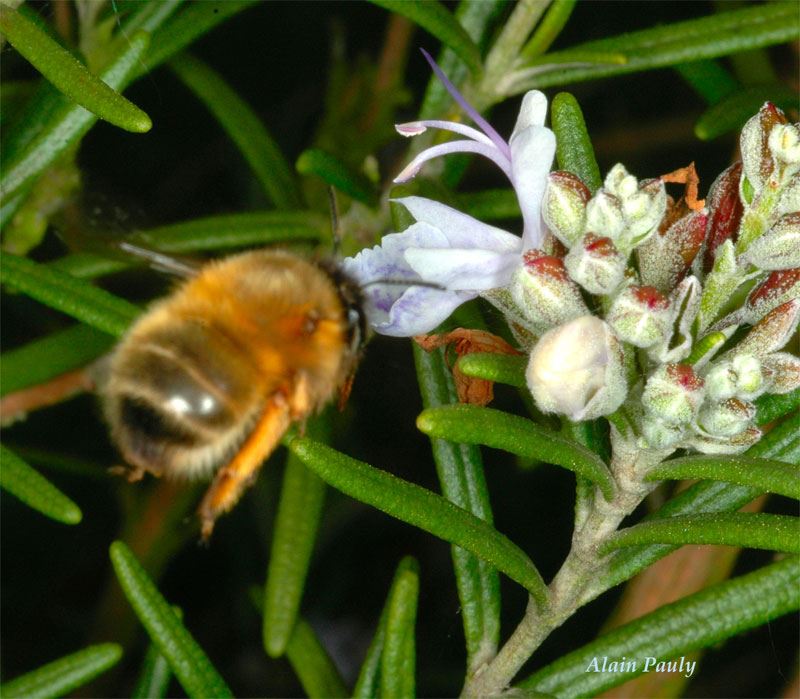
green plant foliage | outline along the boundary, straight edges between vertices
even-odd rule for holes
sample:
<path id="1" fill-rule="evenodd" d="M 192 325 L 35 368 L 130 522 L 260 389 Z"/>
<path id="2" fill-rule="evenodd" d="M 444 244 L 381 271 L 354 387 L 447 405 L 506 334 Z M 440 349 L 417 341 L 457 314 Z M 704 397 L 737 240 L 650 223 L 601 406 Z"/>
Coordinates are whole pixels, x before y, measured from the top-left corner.
<path id="1" fill-rule="evenodd" d="M 63 373 L 82 367 L 95 359 L 111 348 L 113 341 L 109 335 L 87 325 L 77 324 L 64 330 L 51 334 L 20 347 L 3 353 L 0 357 L 2 368 L 0 375 L 0 396 L 42 383 Z"/>
<path id="2" fill-rule="evenodd" d="M 186 629 L 178 616 L 163 597 L 128 547 L 122 541 L 115 541 L 110 548 L 111 562 L 124 593 L 153 642 L 168 661 L 173 672 L 190 697 L 232 697 L 231 692 L 206 655 Z"/>
<path id="3" fill-rule="evenodd" d="M 19 53 L 29 61 L 54 85 L 69 98 L 97 116 L 123 129 L 138 133 L 148 132 L 153 125 L 147 114 L 95 76 L 78 60 L 20 12 L 5 5 L 0 5 L 0 30 Z"/>
<path id="4" fill-rule="evenodd" d="M 59 659 L 4 684 L 0 688 L 0 694 L 9 699 L 24 699 L 32 697 L 39 699 L 55 699 L 66 695 L 97 677 L 116 664 L 122 656 L 122 648 L 116 643 L 105 643 L 91 646 Z"/>
<path id="5" fill-rule="evenodd" d="M 710 140 L 732 131 L 740 129 L 751 115 L 756 112 L 764 102 L 770 101 L 783 109 L 791 109 L 796 106 L 800 97 L 796 91 L 790 89 L 779 83 L 744 88 L 724 97 L 705 111 L 695 124 L 695 135 L 702 140 Z"/>
<path id="6" fill-rule="evenodd" d="M 580 107 L 575 98 L 569 93 L 559 93 L 554 97 L 551 109 L 553 127 L 557 140 L 557 149 L 556 154 L 559 168 L 577 175 L 594 194 L 601 185 L 602 180 Z"/>
<path id="7" fill-rule="evenodd" d="M 799 564 L 797 557 L 791 557 L 754 572 L 714 586 L 657 610 L 608 633 L 580 649 L 555 661 L 522 682 L 521 687 L 556 693 L 560 697 L 592 696 L 641 674 L 644 663 L 640 663 L 635 672 L 585 672 L 592 658 L 607 656 L 611 658 L 636 658 L 655 657 L 661 659 L 675 658 L 697 649 L 708 647 L 741 631 L 752 628 L 800 607 Z"/>
<path id="8" fill-rule="evenodd" d="M 758 513 L 715 513 L 678 516 L 646 522 L 627 529 L 623 529 L 612 536 L 602 549 L 603 553 L 622 547 L 656 543 L 681 544 L 718 544 L 775 550 L 790 553 L 800 553 L 800 519 L 796 517 Z"/>
<path id="9" fill-rule="evenodd" d="M 718 480 L 750 486 L 772 493 L 780 494 L 800 500 L 800 470 L 780 461 L 745 456 L 733 457 L 707 456 L 696 455 L 667 461 L 656 467 L 648 473 L 647 480 L 680 479 L 704 479 Z"/>
<path id="10" fill-rule="evenodd" d="M 301 199 L 288 164 L 263 123 L 246 103 L 226 84 L 222 77 L 199 59 L 187 53 L 171 58 L 170 66 L 184 83 L 190 88 L 212 113 L 237 146 L 255 173 L 273 204 L 280 209 L 297 208 Z"/>
<path id="11" fill-rule="evenodd" d="M 754 6 L 731 10 L 699 19 L 685 21 L 585 43 L 565 50 L 544 55 L 531 61 L 528 68 L 522 68 L 507 77 L 506 95 L 518 94 L 527 90 L 617 75 L 721 56 L 783 42 L 795 38 L 798 32 L 798 18 L 791 2 L 777 2 L 766 7 Z M 599 56 L 597 62 L 587 65 L 587 54 Z M 601 60 L 604 53 L 607 58 L 618 54 L 623 61 Z"/>
<path id="12" fill-rule="evenodd" d="M 296 163 L 296 169 L 300 174 L 317 176 L 327 184 L 346 194 L 356 200 L 373 207 L 377 204 L 377 194 L 374 187 L 365 176 L 357 172 L 352 171 L 347 165 L 333 155 L 320 149 L 309 149 L 300 154 Z"/>
<path id="13" fill-rule="evenodd" d="M 320 699 L 344 697 L 349 696 L 344 684 L 333 662 L 319 641 L 310 625 L 302 619 L 298 619 L 290 637 L 286 650 L 286 654 L 295 671 L 300 679 L 304 689 L 310 699 Z"/>
<path id="14" fill-rule="evenodd" d="M 487 657 L 493 655 L 499 642 L 501 605 L 499 575 L 494 567 L 460 547 L 453 546 L 452 555 L 462 613 L 467 650 L 468 673 L 480 667 Z M 474 445 L 460 444 L 433 438 L 431 444 L 442 493 L 452 502 L 491 524 L 493 520 L 480 452 Z M 424 406 L 428 408 L 449 404 L 456 400 L 456 391 L 442 351 L 428 353 L 415 345 L 414 354 L 420 388 Z"/>
<path id="15" fill-rule="evenodd" d="M 484 379 L 521 388 L 526 388 L 525 369 L 528 361 L 527 357 L 522 356 L 504 355 L 488 353 L 472 353 L 459 358 L 457 368 L 467 376 Z"/>
<path id="16" fill-rule="evenodd" d="M 290 440 L 289 447 L 309 468 L 330 484 L 345 493 L 467 550 L 492 564 L 524 587 L 542 604 L 546 597 L 544 583 L 532 562 L 520 549 L 486 522 L 433 493 L 308 439 L 297 438 Z"/>
<path id="17" fill-rule="evenodd" d="M 406 17 L 430 33 L 461 58 L 473 74 L 481 71 L 481 58 L 479 49 L 461 25 L 438 0 L 369 0 L 373 3 Z"/>
<path id="18" fill-rule="evenodd" d="M 570 441 L 523 418 L 492 409 L 466 405 L 452 405 L 423 411 L 417 419 L 417 427 L 428 435 L 465 443 L 482 444 L 514 453 L 520 456 L 540 460 L 567 468 L 587 478 L 597 484 L 607 499 L 612 498 L 615 488 L 613 480 L 606 466 L 599 457 L 580 445 Z"/>
<path id="19" fill-rule="evenodd" d="M 140 311 L 136 306 L 124 300 L 65 273 L 17 256 L 4 254 L 0 262 L 3 283 L 18 291 L 26 294 L 46 305 L 69 315 L 97 329 L 114 336 L 121 336 L 130 324 L 138 315 Z"/>
<path id="20" fill-rule="evenodd" d="M 156 30 L 140 75 L 153 70 L 161 64 L 209 32 L 219 24 L 234 16 L 243 10 L 256 4 L 258 0 L 227 0 L 223 2 L 185 3 L 180 12 Z"/>
<path id="21" fill-rule="evenodd" d="M 290 454 L 286 465 L 276 519 L 264 593 L 263 636 L 264 648 L 270 657 L 278 657 L 284 654 L 296 624 L 305 582 L 318 530 L 326 489 L 325 482 L 305 466 L 296 455 Z M 323 438 L 328 431 L 320 420 L 315 420 L 309 430 L 308 434 Z"/>
<path id="22" fill-rule="evenodd" d="M 27 505 L 52 519 L 65 524 L 76 525 L 82 520 L 82 513 L 79 507 L 69 498 L 19 457 L 4 446 L 0 445 L 0 487 L 12 494 Z"/>
<path id="23" fill-rule="evenodd" d="M 167 696 L 172 673 L 168 661 L 161 653 L 155 644 L 150 644 L 147 651 L 137 683 L 131 695 L 135 699 L 160 699 Z"/>
<path id="24" fill-rule="evenodd" d="M 40 113 L 41 129 L 28 129 L 25 136 L 9 135 L 10 144 L 6 151 L 2 176 L 0 180 L 0 191 L 5 199 L 22 192 L 60 156 L 77 143 L 96 121 L 96 116 L 66 97 L 54 97 L 44 94 L 49 103 L 46 108 L 38 104 L 36 112 Z M 149 36 L 143 32 L 132 36 L 127 44 L 98 77 L 113 90 L 122 90 L 131 79 L 149 44 Z"/>
<path id="25" fill-rule="evenodd" d="M 406 558 L 399 565 L 388 599 L 383 648 L 381 659 L 379 697 L 397 697 L 416 696 L 415 685 L 415 645 L 414 638 L 419 590 L 419 576 L 418 565 L 414 559 Z"/>

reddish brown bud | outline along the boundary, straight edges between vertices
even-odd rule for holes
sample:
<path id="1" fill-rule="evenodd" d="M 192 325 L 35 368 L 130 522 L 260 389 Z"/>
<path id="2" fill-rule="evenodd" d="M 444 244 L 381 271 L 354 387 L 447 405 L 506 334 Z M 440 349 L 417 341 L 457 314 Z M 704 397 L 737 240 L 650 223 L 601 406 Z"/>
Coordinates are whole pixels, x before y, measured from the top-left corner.
<path id="1" fill-rule="evenodd" d="M 744 308 L 745 312 L 744 321 L 753 324 L 766 315 L 769 311 L 790 299 L 800 297 L 800 268 L 790 269 L 773 271 L 766 280 L 753 290 L 748 297 Z"/>
<path id="2" fill-rule="evenodd" d="M 743 207 L 739 194 L 739 183 L 742 172 L 742 162 L 737 162 L 721 173 L 712 185 L 707 201 L 709 212 L 706 230 L 706 246 L 703 261 L 705 271 L 709 272 L 713 266 L 715 252 L 718 246 L 728 239 L 733 239 L 739 227 L 743 211 Z"/>

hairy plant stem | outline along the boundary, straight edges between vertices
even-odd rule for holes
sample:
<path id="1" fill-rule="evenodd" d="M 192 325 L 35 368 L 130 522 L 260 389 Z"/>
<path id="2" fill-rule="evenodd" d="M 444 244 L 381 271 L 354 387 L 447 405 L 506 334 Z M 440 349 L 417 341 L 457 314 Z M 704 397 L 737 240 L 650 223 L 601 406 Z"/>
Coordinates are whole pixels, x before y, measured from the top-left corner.
<path id="1" fill-rule="evenodd" d="M 617 486 L 617 493 L 611 501 L 606 501 L 596 488 L 590 509 L 581 523 L 576 524 L 571 549 L 561 568 L 550 584 L 550 596 L 547 606 L 540 607 L 531 599 L 521 622 L 494 659 L 465 684 L 462 697 L 488 697 L 502 694 L 519 670 L 546 638 L 588 600 L 598 595 L 597 580 L 602 574 L 608 559 L 599 556 L 598 549 L 617 529 L 622 520 L 632 513 L 654 486 L 643 482 L 644 475 L 653 466 L 661 462 L 670 452 L 637 449 L 633 441 L 625 441 L 616 430 L 612 428 L 613 457 L 611 467 Z M 590 584 L 592 584 L 592 594 L 584 595 Z"/>

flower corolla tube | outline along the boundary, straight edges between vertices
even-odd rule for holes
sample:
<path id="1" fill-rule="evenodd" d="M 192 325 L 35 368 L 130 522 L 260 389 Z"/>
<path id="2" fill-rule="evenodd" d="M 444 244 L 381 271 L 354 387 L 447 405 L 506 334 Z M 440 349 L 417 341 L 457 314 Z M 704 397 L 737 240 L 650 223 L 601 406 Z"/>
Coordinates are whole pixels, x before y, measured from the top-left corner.
<path id="1" fill-rule="evenodd" d="M 385 235 L 380 244 L 343 261 L 345 271 L 363 286 L 366 310 L 372 326 L 378 333 L 396 336 L 412 336 L 430 331 L 449 316 L 456 307 L 488 290 L 506 286 L 519 266 L 525 251 L 540 247 L 546 230 L 541 215 L 541 204 L 555 151 L 555 135 L 543 125 L 547 109 L 547 100 L 540 91 L 526 93 L 511 139 L 507 143 L 460 94 L 426 52 L 433 70 L 451 94 L 481 130 L 454 122 L 427 120 L 397 125 L 398 132 L 406 136 L 418 135 L 430 128 L 449 130 L 467 138 L 427 148 L 411 161 L 394 181 L 404 182 L 414 177 L 427 160 L 450 153 L 465 152 L 481 154 L 495 162 L 511 181 L 519 202 L 524 224 L 522 237 L 481 222 L 446 205 L 420 197 L 409 197 L 399 200 L 417 221 L 402 232 Z"/>

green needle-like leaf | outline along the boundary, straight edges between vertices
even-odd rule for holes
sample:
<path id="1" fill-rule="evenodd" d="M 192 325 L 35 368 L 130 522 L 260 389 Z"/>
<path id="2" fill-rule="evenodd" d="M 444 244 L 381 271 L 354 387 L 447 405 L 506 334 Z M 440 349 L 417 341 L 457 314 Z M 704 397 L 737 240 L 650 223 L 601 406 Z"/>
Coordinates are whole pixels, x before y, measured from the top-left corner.
<path id="1" fill-rule="evenodd" d="M 646 480 L 679 479 L 703 479 L 718 480 L 750 486 L 766 492 L 778 494 L 800 500 L 800 470 L 796 467 L 780 461 L 744 456 L 708 456 L 696 455 L 670 460 L 663 463 L 649 471 Z"/>
<path id="2" fill-rule="evenodd" d="M 328 233 L 330 223 L 327 218 L 311 211 L 258 211 L 205 217 L 131 233 L 127 241 L 166 253 L 185 253 L 226 250 L 256 246 L 265 246 L 277 243 L 316 243 Z M 90 253 L 82 252 L 64 256 L 48 264 L 49 268 L 56 269 L 81 278 L 94 278 L 117 272 L 140 261 L 131 255 L 117 258 L 103 257 Z"/>
<path id="3" fill-rule="evenodd" d="M 360 671 L 353 694 L 354 699 L 368 699 L 379 696 L 379 685 L 381 673 L 381 664 L 386 637 L 386 627 L 392 601 L 402 597 L 396 590 L 401 581 L 406 579 L 409 573 L 418 576 L 418 566 L 413 558 L 407 556 L 398 565 L 372 641 L 369 647 Z"/>
<path id="4" fill-rule="evenodd" d="M 556 95 L 551 105 L 552 124 L 557 143 L 556 154 L 559 169 L 568 171 L 579 177 L 594 194 L 602 184 L 602 180 L 582 112 L 577 101 L 570 93 L 563 92 Z"/>
<path id="5" fill-rule="evenodd" d="M 532 58 L 545 52 L 561 32 L 571 15 L 578 0 L 554 0 L 528 42 L 522 50 L 520 54 L 522 58 Z"/>
<path id="6" fill-rule="evenodd" d="M 520 683 L 521 688 L 549 692 L 561 698 L 596 696 L 604 690 L 619 685 L 643 672 L 645 659 L 649 657 L 665 660 L 687 655 L 691 651 L 708 647 L 745 630 L 759 626 L 800 607 L 800 561 L 794 556 L 733 580 L 716 585 L 657 610 L 606 634 L 585 646 L 551 663 Z M 639 660 L 633 672 L 586 672 L 593 660 L 605 657 L 616 659 L 625 657 Z"/>
<path id="7" fill-rule="evenodd" d="M 171 59 L 170 66 L 180 78 L 208 108 L 239 149 L 262 185 L 267 196 L 278 209 L 298 208 L 302 198 L 289 167 L 276 143 L 251 107 L 234 92 L 221 76 L 199 59 L 186 52 Z"/>
<path id="8" fill-rule="evenodd" d="M 758 398 L 755 403 L 757 409 L 756 422 L 759 425 L 765 425 L 781 418 L 785 415 L 800 408 L 800 387 L 791 392 L 786 394 L 765 394 Z"/>
<path id="9" fill-rule="evenodd" d="M 524 356 L 503 355 L 491 353 L 475 353 L 461 356 L 455 365 L 465 375 L 522 388 L 526 387 L 525 370 L 529 358 Z"/>
<path id="10" fill-rule="evenodd" d="M 417 562 L 409 556 L 401 561 L 394 579 L 387 604 L 383 650 L 381 660 L 379 697 L 415 697 L 415 645 L 414 638 L 419 590 L 419 574 Z"/>
<path id="11" fill-rule="evenodd" d="M 0 192 L 4 201 L 29 185 L 40 175 L 61 155 L 77 143 L 96 121 L 96 115 L 64 97 L 43 92 L 42 102 L 39 106 L 40 110 L 47 113 L 47 118 L 39 117 L 36 122 L 42 125 L 41 129 L 30 129 L 14 138 L 14 146 L 6 152 L 2 178 L 0 182 Z M 147 34 L 139 32 L 131 36 L 117 56 L 101 74 L 99 78 L 111 88 L 121 90 L 127 85 L 147 49 L 149 38 Z"/>
<path id="12" fill-rule="evenodd" d="M 686 82 L 710 105 L 716 104 L 729 95 L 740 89 L 739 83 L 720 61 L 708 59 L 679 65 L 675 67 L 677 71 Z"/>
<path id="13" fill-rule="evenodd" d="M 482 64 L 480 50 L 464 29 L 448 10 L 437 0 L 369 0 L 375 4 L 406 17 L 441 41 L 462 59 L 473 75 L 477 75 L 482 69 Z"/>
<path id="14" fill-rule="evenodd" d="M 148 648 L 138 680 L 131 695 L 133 699 L 160 699 L 166 697 L 172 675 L 169 664 L 156 645 L 151 643 Z"/>
<path id="15" fill-rule="evenodd" d="M 764 102 L 769 101 L 784 109 L 790 109 L 797 105 L 800 98 L 796 92 L 780 83 L 768 85 L 755 86 L 738 90 L 707 109 L 695 124 L 694 131 L 696 136 L 702 140 L 711 140 L 731 131 L 739 130 L 751 116 L 757 112 Z"/>
<path id="16" fill-rule="evenodd" d="M 310 699 L 329 699 L 349 696 L 344 683 L 333 662 L 318 639 L 311 626 L 300 618 L 294 628 L 286 650 L 287 656 L 305 691 Z"/>
<path id="17" fill-rule="evenodd" d="M 296 455 L 290 454 L 287 461 L 275 524 L 264 595 L 263 614 L 263 641 L 266 652 L 272 657 L 278 657 L 284 654 L 296 623 L 302 595 L 319 525 L 326 487 L 325 482 L 303 464 Z M 315 421 L 308 432 L 309 436 L 321 437 L 325 430 Z"/>
<path id="18" fill-rule="evenodd" d="M 189 696 L 215 698 L 232 697 L 231 691 L 215 669 L 206 655 L 185 627 L 178 616 L 161 594 L 127 545 L 120 541 L 114 541 L 110 548 L 111 560 L 116 574 L 125 595 L 150 637 L 168 661 L 173 672 Z"/>
<path id="19" fill-rule="evenodd" d="M 52 662 L 2 685 L 0 695 L 5 699 L 54 699 L 68 695 L 75 689 L 89 682 L 117 663 L 122 656 L 122 648 L 116 643 L 106 643 L 91 646 Z"/>
<path id="20" fill-rule="evenodd" d="M 140 309 L 128 302 L 105 291 L 67 274 L 29 260 L 6 253 L 0 259 L 0 271 L 2 271 L 2 282 L 48 306 L 67 314 L 95 328 L 114 336 L 121 336 L 130 324 L 140 313 Z"/>
<path id="21" fill-rule="evenodd" d="M 19 53 L 35 67 L 49 81 L 68 97 L 100 118 L 128 131 L 142 133 L 150 130 L 152 123 L 147 114 L 90 72 L 83 64 L 22 13 L 0 3 L 0 30 Z"/>
<path id="22" fill-rule="evenodd" d="M 423 411 L 417 418 L 417 427 L 427 435 L 469 444 L 480 444 L 501 449 L 525 457 L 561 466 L 587 478 L 596 484 L 607 499 L 613 498 L 615 484 L 606 466 L 599 457 L 580 445 L 543 428 L 524 418 L 493 409 L 469 405 L 450 405 Z"/>
<path id="23" fill-rule="evenodd" d="M 695 514 L 648 521 L 617 532 L 601 547 L 601 554 L 620 548 L 652 543 L 680 545 L 693 544 L 718 544 L 780 551 L 790 553 L 800 553 L 800 517 L 758 513 L 738 513 Z"/>
<path id="24" fill-rule="evenodd" d="M 42 383 L 61 374 L 84 366 L 109 350 L 114 341 L 108 334 L 82 324 L 77 324 L 65 330 L 57 332 L 0 355 L 0 396 Z"/>
<path id="25" fill-rule="evenodd" d="M 289 443 L 289 447 L 305 464 L 333 487 L 386 513 L 465 549 L 491 563 L 499 570 L 526 588 L 540 605 L 546 600 L 547 590 L 533 563 L 517 546 L 486 522 L 430 491 L 349 457 L 324 445 L 305 438 L 294 438 Z"/>
<path id="26" fill-rule="evenodd" d="M 197 40 L 219 24 L 243 10 L 257 4 L 257 0 L 225 0 L 225 2 L 208 2 L 186 3 L 179 13 L 162 26 L 154 33 L 152 43 L 146 57 L 141 75 L 152 71 L 158 66 Z"/>
<path id="27" fill-rule="evenodd" d="M 467 673 L 472 674 L 496 653 L 500 631 L 500 589 L 499 574 L 493 566 L 461 548 L 453 546 L 452 554 L 467 649 Z M 491 524 L 493 520 L 480 450 L 475 445 L 459 444 L 445 440 L 432 438 L 431 443 L 442 493 L 450 501 Z M 452 372 L 447 365 L 442 351 L 426 352 L 414 344 L 414 354 L 419 384 L 424 407 L 429 408 L 451 403 L 457 400 Z"/>
<path id="28" fill-rule="evenodd" d="M 359 173 L 351 170 L 345 163 L 331 154 L 320 149 L 315 148 L 306 150 L 300 154 L 296 163 L 296 169 L 300 174 L 317 176 L 326 183 L 334 187 L 354 199 L 372 207 L 376 206 L 378 198 L 375 188 L 367 178 Z"/>
<path id="29" fill-rule="evenodd" d="M 698 19 L 689 20 L 589 42 L 567 49 L 538 57 L 522 68 L 507 76 L 502 92 L 507 96 L 524 92 L 530 89 L 546 87 L 646 70 L 717 57 L 796 39 L 799 31 L 796 4 L 792 2 L 775 2 L 722 12 Z M 586 63 L 586 54 L 620 54 L 625 62 Z"/>
<path id="30" fill-rule="evenodd" d="M 30 507 L 50 518 L 65 524 L 78 524 L 83 516 L 80 508 L 57 488 L 19 457 L 4 446 L 0 445 L 0 486 Z"/>
<path id="31" fill-rule="evenodd" d="M 138 232 L 132 238 L 132 242 L 141 241 L 164 252 L 178 253 L 219 250 L 252 246 L 264 246 L 282 242 L 317 242 L 327 231 L 330 224 L 326 218 L 312 211 L 257 211 L 200 218 Z"/>

